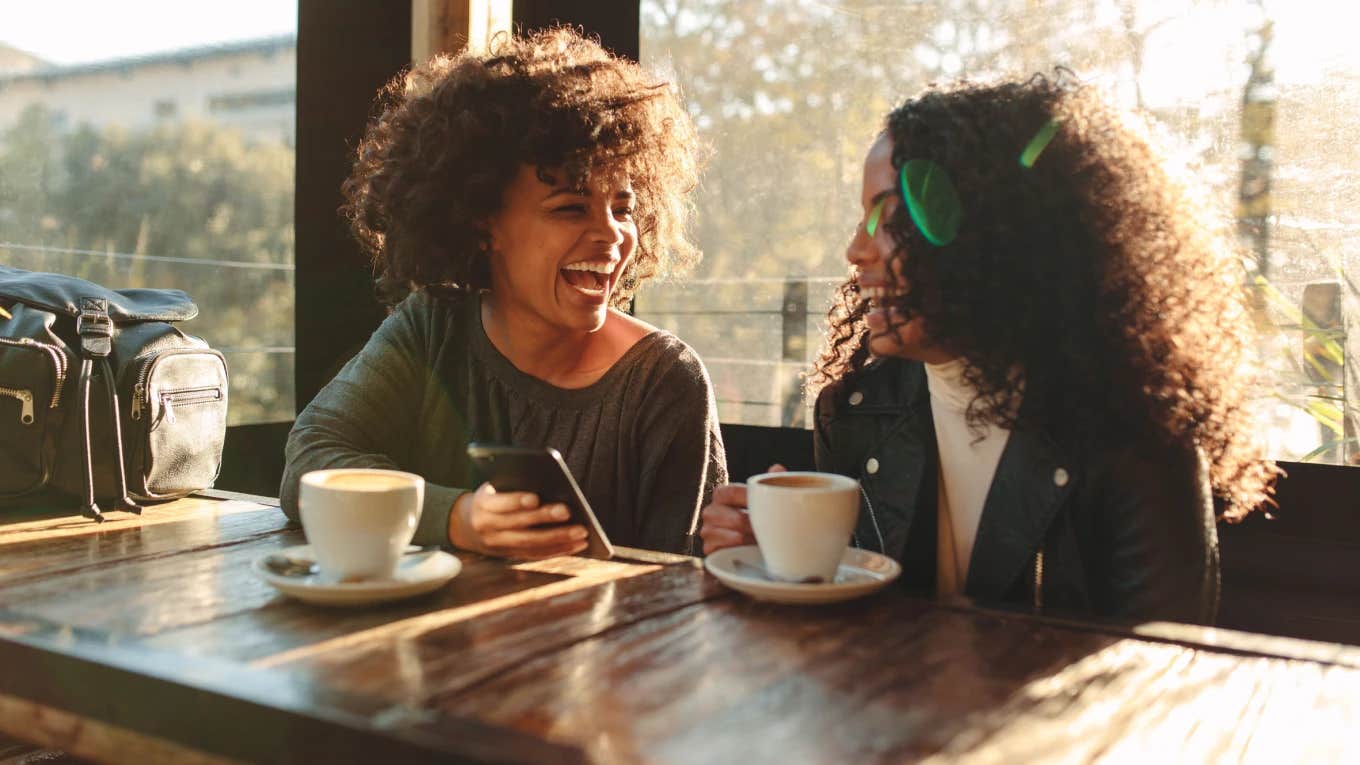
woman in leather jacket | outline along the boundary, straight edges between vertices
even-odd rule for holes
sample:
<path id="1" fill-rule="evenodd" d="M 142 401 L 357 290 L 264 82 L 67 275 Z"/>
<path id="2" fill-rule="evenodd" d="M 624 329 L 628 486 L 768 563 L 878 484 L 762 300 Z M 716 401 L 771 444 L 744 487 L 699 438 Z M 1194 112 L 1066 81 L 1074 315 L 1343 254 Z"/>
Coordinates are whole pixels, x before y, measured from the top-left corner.
<path id="1" fill-rule="evenodd" d="M 1063 76 L 982 86 L 966 83 L 928 90 L 892 112 L 866 157 L 861 202 L 865 214 L 846 251 L 852 275 L 836 294 L 827 341 L 808 387 L 816 393 L 815 458 L 819 469 L 859 478 L 864 494 L 854 544 L 898 559 L 908 584 L 944 595 L 1129 620 L 1162 619 L 1212 624 L 1219 600 L 1216 516 L 1239 519 L 1268 500 L 1276 469 L 1260 458 L 1246 407 L 1251 323 L 1244 308 L 1241 268 L 1224 229 L 1163 165 L 1140 130 L 1091 91 Z M 752 541 L 741 486 L 725 486 L 703 512 L 705 552 Z"/>

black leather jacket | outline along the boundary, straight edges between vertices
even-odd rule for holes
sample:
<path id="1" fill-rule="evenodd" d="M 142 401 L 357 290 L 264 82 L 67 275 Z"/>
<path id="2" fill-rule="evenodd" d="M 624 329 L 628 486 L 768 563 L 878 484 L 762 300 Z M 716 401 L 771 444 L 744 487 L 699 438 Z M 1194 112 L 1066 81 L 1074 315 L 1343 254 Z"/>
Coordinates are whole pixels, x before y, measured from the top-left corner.
<path id="1" fill-rule="evenodd" d="M 1138 444 L 1067 450 L 1043 433 L 1012 431 L 989 491 L 979 525 L 964 592 L 975 601 L 1046 608 L 1124 620 L 1168 620 L 1210 624 L 1215 619 L 1218 601 L 1219 565 L 1215 519 L 1206 473 L 1193 451 Z M 855 544 L 892 556 L 903 564 L 906 584 L 935 590 L 938 455 L 924 367 L 917 362 L 883 358 L 821 391 L 816 404 L 815 457 L 819 469 L 858 478 L 864 491 Z"/>

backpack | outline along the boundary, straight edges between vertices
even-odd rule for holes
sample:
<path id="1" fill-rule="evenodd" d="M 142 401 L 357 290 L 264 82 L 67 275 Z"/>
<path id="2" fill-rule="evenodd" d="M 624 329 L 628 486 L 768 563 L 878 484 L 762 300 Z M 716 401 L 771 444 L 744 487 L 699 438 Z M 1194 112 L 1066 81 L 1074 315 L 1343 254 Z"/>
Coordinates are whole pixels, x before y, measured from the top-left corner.
<path id="1" fill-rule="evenodd" d="M 200 339 L 181 332 L 172 323 L 193 318 L 199 310 L 183 291 L 164 289 L 109 289 L 79 278 L 0 266 L 0 393 L 0 506 L 24 506 L 78 503 L 80 514 L 102 522 L 101 500 L 107 509 L 141 513 L 141 501 L 173 499 L 212 485 L 219 471 L 226 428 L 228 381 L 224 356 Z"/>

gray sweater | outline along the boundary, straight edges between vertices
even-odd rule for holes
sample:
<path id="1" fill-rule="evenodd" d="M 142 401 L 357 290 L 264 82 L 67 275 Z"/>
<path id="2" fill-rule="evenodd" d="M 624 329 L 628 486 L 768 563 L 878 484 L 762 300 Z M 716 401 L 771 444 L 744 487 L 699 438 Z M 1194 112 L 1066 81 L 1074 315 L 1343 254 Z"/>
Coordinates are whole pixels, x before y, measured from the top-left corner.
<path id="1" fill-rule="evenodd" d="M 450 512 L 457 496 L 476 487 L 465 445 L 474 441 L 558 448 L 613 543 L 672 552 L 699 552 L 692 542 L 699 512 L 715 485 L 726 482 L 725 458 L 711 385 L 700 359 L 685 343 L 665 331 L 655 331 L 641 339 L 595 383 L 582 389 L 561 389 L 517 370 L 491 343 L 482 328 L 478 297 L 437 298 L 416 291 L 392 312 L 363 348 L 298 416 L 286 444 L 286 467 L 280 491 L 283 512 L 296 521 L 299 478 L 309 470 L 340 467 L 388 467 L 418 473 L 427 479 L 423 511 L 415 536 L 416 544 L 447 544 Z"/>

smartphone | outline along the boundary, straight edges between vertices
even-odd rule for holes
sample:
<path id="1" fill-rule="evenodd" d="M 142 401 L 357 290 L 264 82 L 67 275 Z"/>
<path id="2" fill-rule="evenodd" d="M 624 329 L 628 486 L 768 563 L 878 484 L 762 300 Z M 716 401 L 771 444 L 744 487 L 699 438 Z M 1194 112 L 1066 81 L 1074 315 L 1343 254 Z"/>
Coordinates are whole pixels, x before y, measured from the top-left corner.
<path id="1" fill-rule="evenodd" d="M 473 443 L 466 449 L 479 475 L 479 481 L 489 482 L 498 492 L 525 491 L 537 494 L 541 504 L 563 503 L 571 513 L 568 522 L 578 524 L 587 529 L 587 549 L 581 554 L 591 558 L 610 559 L 614 553 L 613 547 L 585 497 L 558 451 L 552 448 Z"/>

